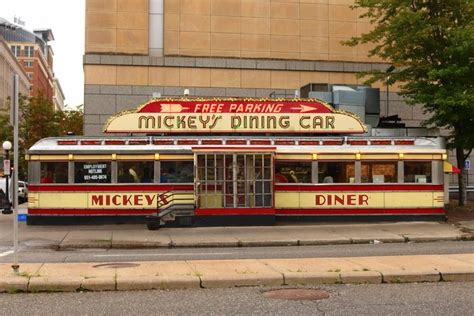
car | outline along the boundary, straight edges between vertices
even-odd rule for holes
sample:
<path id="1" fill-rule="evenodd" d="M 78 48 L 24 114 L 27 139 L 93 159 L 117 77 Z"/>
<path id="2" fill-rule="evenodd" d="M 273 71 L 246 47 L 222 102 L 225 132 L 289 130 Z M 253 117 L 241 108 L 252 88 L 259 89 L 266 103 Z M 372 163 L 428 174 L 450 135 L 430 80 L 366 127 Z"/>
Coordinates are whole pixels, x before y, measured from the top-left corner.
<path id="1" fill-rule="evenodd" d="M 18 181 L 18 200 L 19 204 L 25 203 L 27 201 L 28 197 L 28 183 L 24 181 Z M 4 199 L 6 189 L 5 184 L 6 183 L 5 178 L 0 178 L 0 190 L 2 194 L 0 199 Z M 0 205 L 2 205 L 3 201 L 0 201 Z M 12 185 L 10 181 L 10 189 Z M 10 200 L 11 198 L 11 192 L 10 194 Z"/>
<path id="2" fill-rule="evenodd" d="M 18 181 L 18 198 L 19 204 L 25 203 L 28 199 L 28 183 L 23 181 Z"/>

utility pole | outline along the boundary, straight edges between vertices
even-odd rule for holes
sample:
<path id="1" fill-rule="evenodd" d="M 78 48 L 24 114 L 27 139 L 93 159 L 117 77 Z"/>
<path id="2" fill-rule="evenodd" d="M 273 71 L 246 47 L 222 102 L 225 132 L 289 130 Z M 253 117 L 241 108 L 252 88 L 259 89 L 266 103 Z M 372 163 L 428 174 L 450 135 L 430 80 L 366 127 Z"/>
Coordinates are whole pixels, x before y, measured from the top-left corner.
<path id="1" fill-rule="evenodd" d="M 19 130 L 18 126 L 19 98 L 19 77 L 16 73 L 13 77 L 13 105 L 12 109 L 11 122 L 13 126 L 14 130 L 13 155 L 14 153 L 14 169 L 12 181 L 13 183 L 12 193 L 14 222 L 13 220 L 13 232 L 14 254 L 14 262 L 12 265 L 13 272 L 19 274 L 18 251 L 18 164 L 18 156 L 19 150 L 18 146 Z"/>

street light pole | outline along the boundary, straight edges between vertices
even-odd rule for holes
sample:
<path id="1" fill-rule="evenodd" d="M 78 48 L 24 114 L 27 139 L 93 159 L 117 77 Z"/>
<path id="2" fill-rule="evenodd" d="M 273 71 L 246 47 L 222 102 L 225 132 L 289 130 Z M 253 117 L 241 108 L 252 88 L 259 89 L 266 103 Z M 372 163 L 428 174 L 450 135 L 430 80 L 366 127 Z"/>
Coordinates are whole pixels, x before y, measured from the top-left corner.
<path id="1" fill-rule="evenodd" d="M 12 147 L 12 143 L 10 141 L 7 141 L 3 142 L 2 146 L 5 152 L 4 161 L 4 165 L 5 187 L 5 195 L 4 208 L 2 212 L 4 214 L 12 214 L 12 213 L 9 190 L 10 183 L 9 178 L 11 170 L 11 166 L 9 158 L 9 151 L 10 151 Z"/>
<path id="2" fill-rule="evenodd" d="M 386 117 L 389 117 L 389 83 L 390 77 L 389 75 L 386 79 Z"/>

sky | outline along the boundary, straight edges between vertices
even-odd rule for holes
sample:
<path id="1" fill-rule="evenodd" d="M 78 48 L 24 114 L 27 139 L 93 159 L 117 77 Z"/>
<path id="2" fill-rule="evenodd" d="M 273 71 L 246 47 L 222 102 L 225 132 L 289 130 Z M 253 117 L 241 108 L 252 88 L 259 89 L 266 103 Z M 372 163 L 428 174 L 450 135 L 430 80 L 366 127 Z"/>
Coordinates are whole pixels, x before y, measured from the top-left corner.
<path id="1" fill-rule="evenodd" d="M 53 66 L 53 70 L 60 83 L 65 96 L 65 103 L 70 109 L 74 109 L 79 105 L 83 104 L 83 95 L 84 80 L 82 59 L 84 54 L 85 14 L 85 0 L 0 0 L 0 17 L 4 18 L 11 22 L 14 22 L 14 16 L 18 17 L 25 22 L 24 28 L 29 30 L 38 29 L 51 29 L 55 39 L 50 44 L 54 53 Z"/>

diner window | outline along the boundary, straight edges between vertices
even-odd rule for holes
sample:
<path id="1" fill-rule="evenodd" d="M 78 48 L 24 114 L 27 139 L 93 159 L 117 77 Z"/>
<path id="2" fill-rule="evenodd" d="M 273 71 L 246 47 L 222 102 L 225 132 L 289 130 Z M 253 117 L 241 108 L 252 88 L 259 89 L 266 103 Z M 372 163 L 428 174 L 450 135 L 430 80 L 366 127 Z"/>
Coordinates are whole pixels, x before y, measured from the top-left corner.
<path id="1" fill-rule="evenodd" d="M 152 161 L 117 161 L 117 179 L 118 183 L 153 183 L 154 162 Z"/>
<path id="2" fill-rule="evenodd" d="M 362 161 L 361 164 L 361 183 L 396 183 L 398 179 L 397 166 L 397 161 Z"/>
<path id="3" fill-rule="evenodd" d="M 311 175 L 312 165 L 311 161 L 288 162 L 286 161 L 277 161 L 275 165 L 275 183 L 311 183 Z"/>
<path id="4" fill-rule="evenodd" d="M 431 161 L 404 161 L 404 183 L 432 183 L 431 172 Z"/>
<path id="5" fill-rule="evenodd" d="M 355 163 L 352 161 L 318 161 L 318 183 L 355 183 Z"/>
<path id="6" fill-rule="evenodd" d="M 41 162 L 41 172 L 40 183 L 68 183 L 68 162 Z"/>
<path id="7" fill-rule="evenodd" d="M 160 183 L 193 183 L 194 179 L 193 174 L 193 161 L 161 161 L 160 179 Z"/>
<path id="8" fill-rule="evenodd" d="M 111 183 L 111 162 L 107 161 L 91 161 L 87 162 L 75 162 L 75 183 Z"/>

